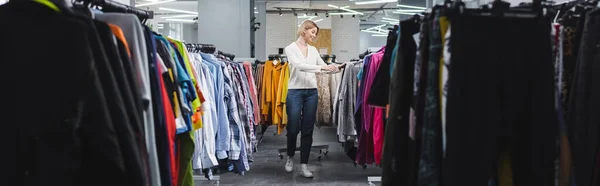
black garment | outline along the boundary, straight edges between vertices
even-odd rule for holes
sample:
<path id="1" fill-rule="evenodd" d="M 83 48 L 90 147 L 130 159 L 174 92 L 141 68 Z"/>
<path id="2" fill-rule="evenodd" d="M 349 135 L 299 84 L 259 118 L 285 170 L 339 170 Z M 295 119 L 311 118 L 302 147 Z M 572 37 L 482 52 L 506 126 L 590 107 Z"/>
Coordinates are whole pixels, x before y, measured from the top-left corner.
<path id="1" fill-rule="evenodd" d="M 600 70 L 600 8 L 587 14 L 582 36 L 576 67 L 575 75 L 571 89 L 571 94 L 568 107 L 567 120 L 569 127 L 571 147 L 573 154 L 576 184 L 579 185 L 591 185 L 593 177 L 593 173 L 596 166 L 596 153 L 599 146 L 600 124 L 600 94 L 600 74 L 597 74 Z"/>
<path id="2" fill-rule="evenodd" d="M 422 20 L 421 29 L 419 49 L 415 65 L 419 65 L 419 71 L 418 76 L 414 77 L 419 79 L 416 85 L 417 91 L 413 99 L 413 106 L 415 114 L 416 119 L 415 124 L 415 138 L 414 155 L 408 158 L 414 158 L 414 160 L 408 160 L 413 162 L 412 166 L 414 166 L 409 170 L 412 172 L 410 178 L 413 178 L 414 183 L 416 183 L 417 176 L 415 175 L 418 173 L 421 153 L 422 135 L 422 131 L 425 106 L 425 92 L 427 84 L 429 61 L 429 53 L 430 41 L 429 39 L 431 30 L 431 22 L 428 18 L 424 18 L 426 19 Z"/>
<path id="3" fill-rule="evenodd" d="M 415 152 L 410 152 L 410 146 L 414 146 L 414 142 L 408 137 L 410 108 L 412 103 L 414 76 L 414 70 L 416 54 L 416 42 L 412 36 L 419 31 L 420 25 L 411 20 L 401 21 L 400 32 L 400 45 L 398 48 L 396 60 L 394 66 L 389 92 L 395 92 L 389 95 L 389 115 L 384 132 L 384 140 L 382 164 L 382 185 L 408 185 L 413 182 L 410 175 L 415 173 L 410 170 L 414 162 L 408 159 Z"/>
<path id="4" fill-rule="evenodd" d="M 376 73 L 371 90 L 374 94 L 370 94 L 366 101 L 368 104 L 377 106 L 381 107 L 385 107 L 388 103 L 390 77 L 389 73 L 391 64 L 393 59 L 391 59 L 393 51 L 396 45 L 396 41 L 398 37 L 397 28 L 399 27 L 395 26 L 394 29 L 388 32 L 387 40 L 381 65 Z"/>
<path id="5" fill-rule="evenodd" d="M 550 23 L 543 18 L 525 18 L 491 17 L 460 15 L 452 19 L 450 49 L 452 56 L 447 101 L 446 135 L 447 145 L 443 169 L 444 186 L 475 186 L 488 185 L 489 179 L 494 176 L 494 169 L 499 151 L 506 146 L 512 147 L 512 165 L 514 186 L 554 186 L 554 162 L 557 156 L 556 145 L 558 125 L 554 93 L 554 70 L 550 37 Z"/>
<path id="6" fill-rule="evenodd" d="M 94 21 L 101 44 L 104 50 L 98 51 L 94 51 L 99 55 L 106 54 L 100 57 L 105 57 L 106 63 L 99 67 L 100 76 L 107 77 L 113 80 L 102 82 L 113 82 L 113 85 L 104 84 L 105 87 L 112 86 L 107 90 L 106 95 L 111 95 L 115 97 L 110 100 L 111 96 L 107 96 L 110 110 L 117 119 L 121 117 L 126 121 L 115 126 L 118 132 L 122 134 L 119 137 L 125 162 L 125 167 L 127 172 L 132 178 L 131 185 L 142 185 L 145 183 L 146 173 L 143 167 L 147 167 L 147 157 L 142 152 L 146 152 L 143 130 L 143 124 L 141 116 L 138 111 L 134 100 L 141 99 L 138 94 L 134 99 L 122 61 L 120 61 L 120 54 L 116 46 L 116 38 L 107 24 L 99 21 Z"/>
<path id="7" fill-rule="evenodd" d="M 2 160 L 3 182 L 13 185 L 59 185 L 63 186 L 82 185 L 129 185 L 120 140 L 114 126 L 122 125 L 121 121 L 111 119 L 104 88 L 101 83 L 98 66 L 105 61 L 92 54 L 102 50 L 97 37 L 88 33 L 95 33 L 90 23 L 64 13 L 60 14 L 39 3 L 32 1 L 12 1 L 0 7 L 0 27 L 12 29 L 0 29 L 1 42 L 0 59 L 3 63 L 5 69 L 20 70 L 22 74 L 18 76 L 3 73 L 2 84 L 7 88 L 9 95 L 2 98 L 3 110 L 8 110 L 1 115 L 6 124 L 2 136 L 2 146 L 7 150 Z M 98 174 L 111 179 L 97 179 Z"/>
<path id="8" fill-rule="evenodd" d="M 418 185 L 429 185 L 436 186 L 441 184 L 442 152 L 442 133 L 441 110 L 440 105 L 441 101 L 440 94 L 440 69 L 443 68 L 440 64 L 440 60 L 442 56 L 444 48 L 442 37 L 440 18 L 440 10 L 436 9 L 431 24 L 431 33 L 427 39 L 430 43 L 429 54 L 429 61 L 424 62 L 428 64 L 428 68 L 422 70 L 427 72 L 425 91 L 423 95 L 425 98 L 422 119 L 422 127 L 421 155 L 419 159 Z"/>

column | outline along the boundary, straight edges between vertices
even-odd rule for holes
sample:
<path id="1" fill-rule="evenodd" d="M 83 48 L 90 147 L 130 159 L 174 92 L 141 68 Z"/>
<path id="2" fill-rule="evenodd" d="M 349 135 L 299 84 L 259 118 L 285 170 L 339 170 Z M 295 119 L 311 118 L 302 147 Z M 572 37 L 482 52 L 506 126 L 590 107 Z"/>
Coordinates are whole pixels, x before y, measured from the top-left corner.
<path id="1" fill-rule="evenodd" d="M 210 44 L 214 44 L 218 50 L 228 53 L 236 54 L 236 58 L 249 58 L 251 49 L 250 42 L 251 27 L 250 22 L 252 17 L 248 15 L 253 14 L 253 8 L 249 0 L 198 0 L 198 37 L 199 43 Z"/>
<path id="2" fill-rule="evenodd" d="M 255 22 L 257 22 L 261 24 L 259 29 L 254 32 L 255 36 L 255 58 L 258 60 L 262 61 L 266 61 L 268 53 L 267 55 L 266 40 L 267 42 L 266 33 L 267 24 L 266 19 L 266 1 L 264 0 L 256 0 L 255 3 L 256 11 L 259 13 L 254 15 L 257 17 Z"/>

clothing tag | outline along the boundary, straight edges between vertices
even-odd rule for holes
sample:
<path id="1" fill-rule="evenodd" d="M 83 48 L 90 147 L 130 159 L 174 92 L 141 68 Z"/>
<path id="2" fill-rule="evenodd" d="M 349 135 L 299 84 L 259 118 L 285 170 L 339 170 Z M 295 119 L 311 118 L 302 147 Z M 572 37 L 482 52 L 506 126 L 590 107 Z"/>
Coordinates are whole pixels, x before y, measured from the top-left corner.
<path id="1" fill-rule="evenodd" d="M 278 64 L 278 60 L 273 60 L 273 65 L 277 65 Z"/>
<path id="2" fill-rule="evenodd" d="M 419 47 L 420 42 L 420 38 L 419 35 L 420 37 L 420 32 L 418 33 L 417 33 L 413 35 L 413 39 L 415 40 L 417 47 L 418 49 Z"/>

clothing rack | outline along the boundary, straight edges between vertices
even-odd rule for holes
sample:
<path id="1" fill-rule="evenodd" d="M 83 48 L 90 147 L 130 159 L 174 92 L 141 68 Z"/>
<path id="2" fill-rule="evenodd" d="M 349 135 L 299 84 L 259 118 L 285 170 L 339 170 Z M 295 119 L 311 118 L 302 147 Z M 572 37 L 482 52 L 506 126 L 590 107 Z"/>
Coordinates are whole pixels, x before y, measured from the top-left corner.
<path id="1" fill-rule="evenodd" d="M 218 51 L 218 55 L 221 55 L 227 58 L 232 61 L 234 60 L 235 56 L 234 54 L 227 53 L 220 51 Z"/>
<path id="2" fill-rule="evenodd" d="M 154 15 L 154 11 L 145 10 L 129 6 L 115 1 L 109 0 L 77 0 L 77 2 L 80 2 L 86 5 L 98 6 L 102 7 L 102 11 L 105 12 L 113 12 L 128 13 L 135 14 L 139 19 L 143 21 L 149 19 L 153 19 Z"/>
<path id="3" fill-rule="evenodd" d="M 214 52 L 215 54 L 216 48 L 213 44 L 208 44 L 190 43 L 185 43 L 187 49 L 191 52 L 200 52 L 213 54 Z"/>

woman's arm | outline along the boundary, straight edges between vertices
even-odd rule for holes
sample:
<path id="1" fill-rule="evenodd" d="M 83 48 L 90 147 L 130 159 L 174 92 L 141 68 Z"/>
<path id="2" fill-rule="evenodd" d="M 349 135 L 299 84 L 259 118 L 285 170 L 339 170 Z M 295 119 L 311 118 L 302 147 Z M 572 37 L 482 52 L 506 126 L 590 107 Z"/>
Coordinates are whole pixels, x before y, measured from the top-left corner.
<path id="1" fill-rule="evenodd" d="M 307 64 L 300 61 L 304 60 L 299 57 L 303 54 L 297 54 L 299 53 L 292 51 L 291 47 L 285 47 L 284 52 L 288 58 L 288 61 L 290 65 L 304 72 L 309 72 L 316 73 L 321 72 L 322 66 L 320 65 L 315 65 Z"/>

